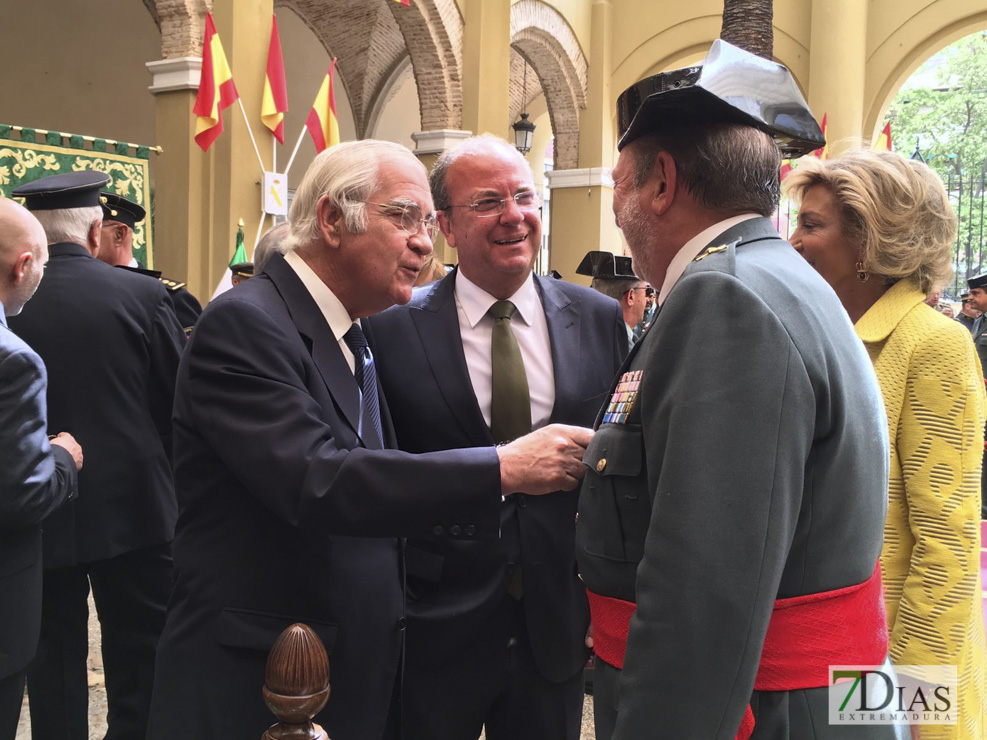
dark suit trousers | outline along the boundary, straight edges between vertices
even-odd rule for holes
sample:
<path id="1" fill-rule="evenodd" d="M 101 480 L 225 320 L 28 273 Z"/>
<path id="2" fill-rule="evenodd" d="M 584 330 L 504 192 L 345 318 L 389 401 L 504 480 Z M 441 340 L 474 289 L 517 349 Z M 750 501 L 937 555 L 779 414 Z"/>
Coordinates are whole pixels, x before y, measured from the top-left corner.
<path id="1" fill-rule="evenodd" d="M 0 679 L 0 740 L 14 740 L 20 715 L 24 691 L 26 672 L 22 670 L 16 674 Z"/>
<path id="2" fill-rule="evenodd" d="M 80 566 L 46 570 L 44 574 L 41 631 L 38 653 L 28 669 L 28 688 L 33 740 L 88 740 L 88 593 L 91 585 L 102 634 L 102 652 L 108 707 L 106 740 L 129 740 L 145 737 L 153 680 L 156 645 L 164 625 L 166 607 L 172 584 L 170 543 L 126 553 L 117 557 Z"/>
<path id="3" fill-rule="evenodd" d="M 551 682 L 544 678 L 534 662 L 521 604 L 505 594 L 504 600 L 485 631 L 485 638 L 473 641 L 451 661 L 437 666 L 417 666 L 407 662 L 405 667 L 402 698 L 405 740 L 476 740 L 484 726 L 487 740 L 579 740 L 583 695 L 582 671 L 563 683 Z"/>

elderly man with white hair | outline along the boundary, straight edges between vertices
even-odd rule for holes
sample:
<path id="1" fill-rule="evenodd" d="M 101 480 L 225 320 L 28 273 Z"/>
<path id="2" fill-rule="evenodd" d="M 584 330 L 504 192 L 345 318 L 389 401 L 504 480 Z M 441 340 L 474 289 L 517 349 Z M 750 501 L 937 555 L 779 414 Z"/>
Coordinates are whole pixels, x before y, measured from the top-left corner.
<path id="1" fill-rule="evenodd" d="M 215 300 L 203 313 L 181 362 L 175 406 L 176 483 L 181 507 L 175 545 L 176 585 L 159 651 L 149 739 L 156 740 L 259 737 L 273 721 L 262 700 L 266 657 L 279 634 L 294 622 L 306 622 L 320 637 L 330 655 L 333 697 L 316 719 L 334 740 L 376 740 L 400 733 L 400 671 L 404 631 L 403 536 L 427 534 L 468 539 L 496 539 L 502 497 L 521 491 L 532 494 L 573 489 L 582 473 L 581 458 L 589 431 L 555 424 L 506 445 L 414 455 L 395 450 L 394 431 L 359 320 L 396 303 L 406 303 L 424 259 L 432 250 L 435 216 L 424 167 L 404 146 L 368 140 L 339 144 L 315 158 L 293 199 L 284 253 L 273 254 L 262 273 Z"/>

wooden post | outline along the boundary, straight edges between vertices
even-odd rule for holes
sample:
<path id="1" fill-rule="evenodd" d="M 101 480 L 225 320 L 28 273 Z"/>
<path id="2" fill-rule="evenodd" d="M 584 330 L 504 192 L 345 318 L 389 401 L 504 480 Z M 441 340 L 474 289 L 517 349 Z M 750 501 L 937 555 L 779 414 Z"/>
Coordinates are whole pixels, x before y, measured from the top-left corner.
<path id="1" fill-rule="evenodd" d="M 329 740 L 321 726 L 312 722 L 313 717 L 325 706 L 330 693 L 328 656 L 322 642 L 313 630 L 304 624 L 293 624 L 279 636 L 268 657 L 263 694 L 266 704 L 278 721 L 265 732 L 261 740 Z"/>

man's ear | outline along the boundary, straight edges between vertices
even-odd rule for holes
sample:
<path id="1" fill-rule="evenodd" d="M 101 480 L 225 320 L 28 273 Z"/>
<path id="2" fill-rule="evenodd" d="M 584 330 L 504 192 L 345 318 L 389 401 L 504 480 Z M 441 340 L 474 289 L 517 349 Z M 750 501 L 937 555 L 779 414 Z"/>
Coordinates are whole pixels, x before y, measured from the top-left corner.
<path id="1" fill-rule="evenodd" d="M 33 258 L 32 252 L 28 251 L 20 254 L 15 260 L 11 267 L 11 277 L 13 285 L 18 285 L 24 278 L 27 272 L 29 265 Z"/>
<path id="2" fill-rule="evenodd" d="M 93 222 L 91 225 L 87 235 L 87 239 L 89 251 L 95 256 L 99 253 L 102 225 L 102 220 L 100 219 Z"/>
<path id="3" fill-rule="evenodd" d="M 456 248 L 456 240 L 451 228 L 450 220 L 446 212 L 442 210 L 437 211 L 437 221 L 441 231 L 448 245 L 452 248 Z"/>
<path id="4" fill-rule="evenodd" d="M 665 151 L 660 151 L 657 155 L 653 164 L 651 176 L 647 182 L 650 210 L 656 215 L 663 215 L 668 209 L 674 200 L 677 187 L 677 169 L 674 159 Z"/>
<path id="5" fill-rule="evenodd" d="M 319 200 L 316 207 L 316 216 L 320 233 L 324 242 L 330 247 L 335 248 L 339 246 L 343 217 L 341 209 L 332 201 L 328 195 L 323 195 Z"/>

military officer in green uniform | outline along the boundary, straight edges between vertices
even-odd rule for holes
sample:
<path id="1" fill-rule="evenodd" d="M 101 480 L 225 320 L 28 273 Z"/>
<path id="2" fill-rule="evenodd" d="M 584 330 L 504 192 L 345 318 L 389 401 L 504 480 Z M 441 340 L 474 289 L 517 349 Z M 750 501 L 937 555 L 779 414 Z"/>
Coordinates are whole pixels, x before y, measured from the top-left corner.
<path id="1" fill-rule="evenodd" d="M 717 40 L 702 66 L 658 74 L 632 86 L 618 99 L 619 159 L 614 171 L 614 213 L 631 249 L 636 273 L 659 290 L 658 314 L 619 372 L 587 452 L 577 525 L 577 560 L 589 595 L 597 660 L 593 687 L 597 740 L 781 738 L 893 738 L 894 726 L 841 726 L 827 722 L 829 664 L 885 664 L 887 633 L 877 560 L 881 550 L 887 486 L 888 440 L 880 393 L 868 358 L 834 293 L 775 230 L 769 218 L 779 202 L 779 149 L 794 157 L 822 146 L 824 139 L 787 69 Z"/>

